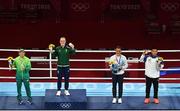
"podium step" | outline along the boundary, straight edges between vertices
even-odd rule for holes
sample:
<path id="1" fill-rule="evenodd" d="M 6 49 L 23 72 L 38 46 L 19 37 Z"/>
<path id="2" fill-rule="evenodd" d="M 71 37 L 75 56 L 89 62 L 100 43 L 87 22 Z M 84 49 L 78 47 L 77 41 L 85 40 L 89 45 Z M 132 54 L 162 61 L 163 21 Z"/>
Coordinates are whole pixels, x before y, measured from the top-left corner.
<path id="1" fill-rule="evenodd" d="M 56 96 L 56 94 L 57 90 L 53 89 L 47 89 L 45 92 L 45 109 L 86 109 L 87 102 L 86 91 L 85 89 L 70 89 L 69 91 L 71 95 L 69 96 L 64 95 L 64 90 L 62 90 L 61 96 Z"/>

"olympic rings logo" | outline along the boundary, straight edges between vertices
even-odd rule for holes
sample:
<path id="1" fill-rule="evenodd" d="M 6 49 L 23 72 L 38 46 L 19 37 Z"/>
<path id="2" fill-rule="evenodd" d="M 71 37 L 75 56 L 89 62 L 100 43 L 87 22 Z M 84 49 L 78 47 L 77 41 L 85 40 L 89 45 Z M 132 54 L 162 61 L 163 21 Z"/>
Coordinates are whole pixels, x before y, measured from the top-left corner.
<path id="1" fill-rule="evenodd" d="M 64 109 L 68 109 L 72 106 L 71 103 L 62 103 L 61 102 L 60 107 Z"/>
<path id="2" fill-rule="evenodd" d="M 173 3 L 167 2 L 169 3 L 161 3 L 161 9 L 165 11 L 169 11 L 173 12 L 179 9 L 180 5 L 180 4 L 176 2 L 177 3 Z"/>
<path id="3" fill-rule="evenodd" d="M 71 5 L 71 9 L 72 9 L 76 12 L 85 12 L 90 8 L 90 4 L 88 3 L 84 3 L 80 2 L 78 3 L 72 3 Z"/>

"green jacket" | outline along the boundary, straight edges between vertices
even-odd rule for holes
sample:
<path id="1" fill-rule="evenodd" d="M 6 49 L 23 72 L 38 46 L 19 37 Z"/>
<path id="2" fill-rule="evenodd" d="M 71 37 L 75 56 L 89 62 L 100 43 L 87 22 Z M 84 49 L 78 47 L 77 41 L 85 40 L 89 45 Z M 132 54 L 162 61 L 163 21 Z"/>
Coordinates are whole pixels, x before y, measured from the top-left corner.
<path id="1" fill-rule="evenodd" d="M 71 63 L 69 62 L 70 56 L 71 54 L 75 54 L 76 50 L 71 48 L 69 48 L 65 46 L 64 48 L 60 46 L 54 48 L 55 52 L 53 54 L 53 58 L 58 57 L 58 63 L 57 63 L 59 66 L 64 65 L 68 65 Z"/>
<path id="2" fill-rule="evenodd" d="M 17 57 L 16 57 L 13 63 L 13 67 L 17 68 L 16 69 L 16 77 L 17 81 L 19 79 L 29 79 L 29 72 L 31 69 L 31 63 L 29 58 L 25 56 L 22 58 L 19 56 Z M 22 67 L 26 68 L 22 71 L 21 68 Z"/>

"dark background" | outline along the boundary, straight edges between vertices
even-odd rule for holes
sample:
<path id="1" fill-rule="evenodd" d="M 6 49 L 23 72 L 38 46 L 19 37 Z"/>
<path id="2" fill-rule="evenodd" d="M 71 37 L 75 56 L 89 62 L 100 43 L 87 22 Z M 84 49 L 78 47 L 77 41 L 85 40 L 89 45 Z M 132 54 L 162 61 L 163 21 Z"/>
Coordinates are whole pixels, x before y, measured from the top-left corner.
<path id="1" fill-rule="evenodd" d="M 180 49 L 179 45 L 180 39 L 180 0 L 0 0 L 0 49 L 5 48 L 10 48 L 47 49 L 49 44 L 52 43 L 58 46 L 59 36 L 66 36 L 68 41 L 74 43 L 77 49 L 113 49 L 116 45 L 120 45 L 125 49 L 147 49 L 155 47 L 159 49 L 168 49 L 173 50 Z M 72 77 L 87 77 L 87 80 L 72 80 L 70 81 L 95 82 L 106 82 L 111 80 L 88 80 L 88 77 L 111 77 L 111 72 L 72 71 Z M 71 62 L 71 68 L 108 68 L 108 64 L 104 62 Z M 71 58 L 80 59 L 104 59 L 105 57 L 109 57 L 114 53 L 105 53 L 101 54 L 91 53 L 78 53 Z M 144 72 L 134 71 L 126 71 L 126 77 L 133 77 L 140 78 L 144 77 Z M 179 53 L 160 53 L 159 55 L 166 59 L 179 59 Z M 37 77 L 49 76 L 49 71 L 31 71 L 31 77 Z M 1 59 L 10 56 L 17 57 L 17 52 L 0 52 Z M 49 62 L 32 62 L 33 67 L 49 67 Z M 27 53 L 27 57 L 38 56 L 48 58 L 49 54 L 47 53 Z M 1 76 L 15 76 L 15 71 L 0 70 Z M 165 68 L 179 67 L 179 62 L 165 62 Z M 129 68 L 144 68 L 144 63 L 129 63 Z M 132 57 L 140 58 L 141 53 L 123 53 L 127 58 Z M 165 77 L 172 77 L 176 78 L 180 75 L 175 73 L 162 76 Z M 2 67 L 7 67 L 8 65 L 7 61 L 2 61 L 0 65 Z M 12 79 L 0 79 L 0 81 L 12 81 Z M 56 71 L 53 71 L 53 76 L 56 77 Z M 56 62 L 52 67 L 56 68 Z M 39 81 L 49 81 L 47 80 L 36 80 Z M 177 81 L 168 81 L 171 82 L 179 82 Z"/>
<path id="2" fill-rule="evenodd" d="M 180 32 L 180 1 L 178 0 L 0 0 L 0 38 L 1 36 L 0 45 L 1 48 L 17 48 L 21 47 L 28 48 L 47 48 L 48 44 L 51 43 L 58 44 L 59 37 L 63 36 L 67 37 L 68 41 L 74 43 L 78 49 L 84 49 L 89 48 L 93 49 L 106 48 L 112 48 L 118 45 L 122 46 L 125 49 L 140 49 L 156 47 L 160 49 L 180 49 L 179 45 L 180 37 L 179 38 Z"/>

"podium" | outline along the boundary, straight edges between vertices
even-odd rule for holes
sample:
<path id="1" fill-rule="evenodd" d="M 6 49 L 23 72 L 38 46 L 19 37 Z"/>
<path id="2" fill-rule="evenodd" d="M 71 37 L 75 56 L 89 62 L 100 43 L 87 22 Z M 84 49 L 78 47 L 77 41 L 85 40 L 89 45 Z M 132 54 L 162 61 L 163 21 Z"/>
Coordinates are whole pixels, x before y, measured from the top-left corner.
<path id="1" fill-rule="evenodd" d="M 58 109 L 66 109 L 64 110 L 69 109 L 86 109 L 87 102 L 86 91 L 85 89 L 70 89 L 69 91 L 71 95 L 69 96 L 64 95 L 64 90 L 62 90 L 61 95 L 62 96 L 56 96 L 56 94 L 57 90 L 53 89 L 47 89 L 45 92 L 45 109 L 53 109 L 51 110 Z"/>

